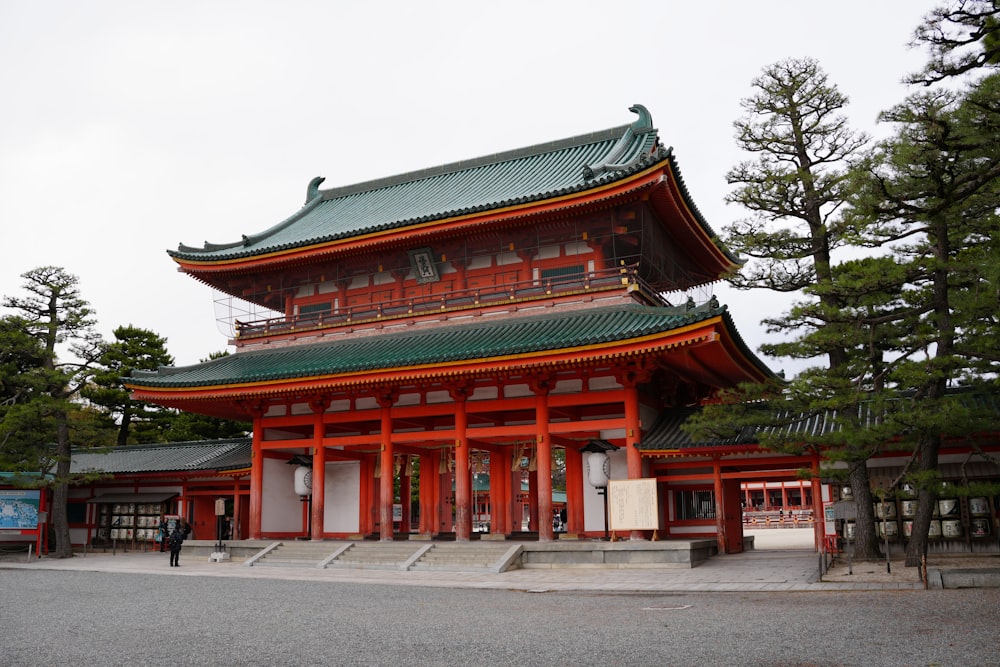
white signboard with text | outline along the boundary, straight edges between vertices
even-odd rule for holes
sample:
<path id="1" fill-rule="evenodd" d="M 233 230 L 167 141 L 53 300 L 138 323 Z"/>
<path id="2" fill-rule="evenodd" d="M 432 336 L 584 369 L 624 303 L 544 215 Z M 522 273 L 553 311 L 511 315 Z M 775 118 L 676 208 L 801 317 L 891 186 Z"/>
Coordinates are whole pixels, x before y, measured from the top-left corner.
<path id="1" fill-rule="evenodd" d="M 613 531 L 644 530 L 657 530 L 659 526 L 657 495 L 657 482 L 655 478 L 648 479 L 624 480 L 609 480 L 607 491 L 608 497 L 609 529 Z"/>

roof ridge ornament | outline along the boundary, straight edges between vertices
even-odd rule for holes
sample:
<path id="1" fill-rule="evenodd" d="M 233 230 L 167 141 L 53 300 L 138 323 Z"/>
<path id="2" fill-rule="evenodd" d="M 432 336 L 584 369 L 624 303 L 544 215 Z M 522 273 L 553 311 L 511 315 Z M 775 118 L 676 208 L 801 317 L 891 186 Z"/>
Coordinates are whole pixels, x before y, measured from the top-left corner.
<path id="1" fill-rule="evenodd" d="M 604 158 L 600 161 L 584 166 L 583 171 L 583 180 L 591 180 L 605 173 L 625 169 L 636 164 L 656 147 L 657 141 L 657 130 L 653 127 L 651 115 L 644 105 L 634 104 L 628 110 L 640 116 L 626 130 L 624 135 L 619 139 Z"/>
<path id="2" fill-rule="evenodd" d="M 320 195 L 319 188 L 321 184 L 325 181 L 325 177 L 319 176 L 315 176 L 309 183 L 307 187 L 307 194 L 305 204 L 307 204 Z"/>

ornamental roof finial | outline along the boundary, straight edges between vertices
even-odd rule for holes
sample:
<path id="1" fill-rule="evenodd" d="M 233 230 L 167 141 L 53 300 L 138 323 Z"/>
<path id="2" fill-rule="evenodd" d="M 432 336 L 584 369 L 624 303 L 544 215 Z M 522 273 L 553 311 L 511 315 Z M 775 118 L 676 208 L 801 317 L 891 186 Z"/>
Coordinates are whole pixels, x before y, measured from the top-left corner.
<path id="1" fill-rule="evenodd" d="M 306 202 L 307 204 L 319 195 L 319 186 L 325 181 L 325 177 L 317 176 L 312 179 L 308 184 Z"/>

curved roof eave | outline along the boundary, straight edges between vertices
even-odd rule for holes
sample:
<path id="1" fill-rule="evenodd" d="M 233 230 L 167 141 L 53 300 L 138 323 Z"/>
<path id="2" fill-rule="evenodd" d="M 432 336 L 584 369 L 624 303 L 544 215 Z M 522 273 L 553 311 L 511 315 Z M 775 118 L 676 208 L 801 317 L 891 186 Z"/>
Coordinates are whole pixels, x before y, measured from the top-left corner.
<path id="1" fill-rule="evenodd" d="M 193 366 L 135 373 L 125 383 L 141 400 L 207 400 L 211 394 L 220 399 L 262 394 L 273 395 L 320 385 L 360 386 L 389 381 L 428 379 L 482 372 L 484 362 L 494 370 L 502 366 L 521 369 L 538 365 L 585 363 L 644 353 L 654 348 L 664 349 L 708 342 L 738 350 L 728 363 L 733 373 L 748 375 L 771 373 L 742 343 L 724 308 L 706 306 L 686 313 L 683 308 L 655 308 L 636 306 L 618 306 L 590 313 L 570 313 L 540 320 L 536 316 L 487 325 L 463 325 L 432 332 L 396 334 L 353 342 L 349 341 L 239 353 Z M 719 325 L 725 331 L 720 341 L 718 333 Z"/>
<path id="2" fill-rule="evenodd" d="M 178 262 L 211 262 L 245 258 L 440 220 L 535 202 L 583 192 L 627 178 L 665 159 L 669 152 L 662 147 L 647 110 L 639 104 L 629 108 L 640 117 L 630 125 L 386 178 L 324 191 L 319 190 L 320 177 L 308 184 L 306 205 L 290 217 L 258 234 L 244 235 L 241 241 L 220 244 L 206 243 L 200 248 L 184 245 L 167 253 Z"/>

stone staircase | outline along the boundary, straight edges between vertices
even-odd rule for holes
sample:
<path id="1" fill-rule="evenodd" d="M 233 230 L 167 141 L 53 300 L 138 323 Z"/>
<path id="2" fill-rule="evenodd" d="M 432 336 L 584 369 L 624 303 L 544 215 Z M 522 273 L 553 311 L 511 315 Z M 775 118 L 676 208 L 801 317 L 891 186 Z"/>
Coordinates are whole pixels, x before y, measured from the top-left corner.
<path id="1" fill-rule="evenodd" d="M 381 569 L 406 570 L 415 558 L 430 545 L 413 543 L 402 541 L 382 542 L 358 541 L 351 544 L 325 565 L 334 568 Z"/>
<path id="2" fill-rule="evenodd" d="M 263 550 L 244 563 L 249 566 L 270 566 L 312 568 L 318 568 L 323 567 L 323 563 L 343 548 L 342 544 L 334 542 L 286 541 L 276 543 Z"/>
<path id="3" fill-rule="evenodd" d="M 500 541 L 496 542 L 477 541 L 473 542 L 436 543 L 414 562 L 409 569 L 414 570 L 479 571 L 501 572 L 519 567 L 521 549 L 519 545 Z"/>
<path id="4" fill-rule="evenodd" d="M 248 566 L 275 566 L 279 567 L 465 571 L 482 571 L 499 572 L 520 567 L 521 546 L 505 542 L 425 542 L 395 541 L 391 542 L 375 541 L 342 542 L 338 541 L 284 541 L 274 543 L 248 559 L 244 564 Z"/>

